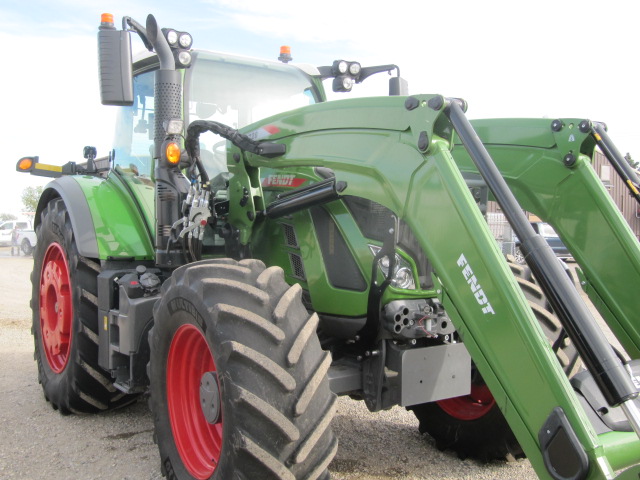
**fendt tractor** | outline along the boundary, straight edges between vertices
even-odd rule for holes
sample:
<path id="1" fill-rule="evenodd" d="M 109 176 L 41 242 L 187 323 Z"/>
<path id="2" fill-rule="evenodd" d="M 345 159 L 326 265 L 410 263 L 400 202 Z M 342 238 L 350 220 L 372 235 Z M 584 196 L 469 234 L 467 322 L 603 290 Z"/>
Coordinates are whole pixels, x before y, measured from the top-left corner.
<path id="1" fill-rule="evenodd" d="M 540 479 L 640 479 L 640 418 L 637 401 L 640 370 L 640 323 L 638 319 L 640 245 L 590 165 L 597 145 L 606 154 L 639 202 L 639 179 L 621 157 L 602 123 L 578 118 L 467 120 L 464 100 L 438 95 L 411 95 L 395 64 L 367 67 L 342 59 L 320 67 L 292 63 L 286 48 L 276 62 L 194 50 L 189 33 L 160 27 L 151 14 L 144 25 L 124 16 L 121 31 L 105 13 L 98 31 L 102 104 L 119 106 L 113 149 L 103 158 L 86 146 L 83 161 L 54 167 L 29 156 L 18 161 L 18 170 L 52 177 L 37 205 L 32 304 L 35 354 L 45 398 L 63 414 L 99 412 L 125 406 L 148 392 L 163 474 L 172 479 L 327 479 L 338 444 L 331 427 L 338 394 L 364 401 L 371 412 L 399 405 L 415 412 L 421 432 L 431 435 L 439 448 L 481 460 L 527 456 Z M 524 210 L 551 224 L 576 260 L 580 283 L 618 341 L 612 347 L 561 262 L 528 222 Z M 516 233 L 526 265 L 510 264 L 485 221 L 487 202 L 496 200 Z M 324 83 L 343 93 L 380 71 L 390 74 L 388 96 L 326 100 Z M 137 33 L 149 52 L 132 61 L 131 32 Z"/>

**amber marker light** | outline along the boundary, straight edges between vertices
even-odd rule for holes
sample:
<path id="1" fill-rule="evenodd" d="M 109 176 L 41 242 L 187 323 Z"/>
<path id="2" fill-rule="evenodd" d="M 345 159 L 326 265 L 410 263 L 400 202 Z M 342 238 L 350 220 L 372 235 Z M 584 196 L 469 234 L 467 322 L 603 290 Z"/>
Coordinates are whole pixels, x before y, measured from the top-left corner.
<path id="1" fill-rule="evenodd" d="M 106 23 L 113 24 L 114 22 L 114 18 L 113 14 L 108 13 L 104 13 L 102 14 L 101 15 L 101 23 Z"/>
<path id="2" fill-rule="evenodd" d="M 290 61 L 292 61 L 291 50 L 290 46 L 285 45 L 280 47 L 280 54 L 278 58 L 281 62 L 286 63 Z"/>
<path id="3" fill-rule="evenodd" d="M 171 142 L 167 144 L 165 152 L 167 160 L 171 165 L 176 165 L 180 162 L 181 153 L 180 148 L 177 143 Z"/>
<path id="4" fill-rule="evenodd" d="M 25 171 L 29 171 L 33 167 L 34 161 L 33 163 L 33 158 L 29 157 L 25 157 L 25 158 L 20 159 L 18 163 L 18 170 Z"/>

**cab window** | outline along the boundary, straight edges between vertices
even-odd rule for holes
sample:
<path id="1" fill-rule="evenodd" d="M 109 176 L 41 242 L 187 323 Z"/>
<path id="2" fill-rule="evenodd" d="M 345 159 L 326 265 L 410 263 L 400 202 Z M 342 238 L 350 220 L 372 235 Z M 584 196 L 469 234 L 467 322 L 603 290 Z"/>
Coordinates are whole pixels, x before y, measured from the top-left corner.
<path id="1" fill-rule="evenodd" d="M 117 119 L 114 146 L 115 153 L 114 166 L 122 173 L 138 177 L 147 178 L 151 177 L 153 165 L 152 161 L 154 129 L 154 72 L 150 71 L 134 77 L 134 102 L 132 106 L 120 107 Z"/>
<path id="2" fill-rule="evenodd" d="M 315 103 L 318 99 L 318 94 L 309 76 L 293 66 L 207 52 L 198 52 L 194 59 L 194 63 L 187 73 L 188 104 L 187 108 L 188 122 L 201 119 L 215 121 L 237 129 L 279 113 Z M 227 170 L 226 147 L 226 140 L 210 132 L 200 135 L 201 158 L 210 178 Z"/>

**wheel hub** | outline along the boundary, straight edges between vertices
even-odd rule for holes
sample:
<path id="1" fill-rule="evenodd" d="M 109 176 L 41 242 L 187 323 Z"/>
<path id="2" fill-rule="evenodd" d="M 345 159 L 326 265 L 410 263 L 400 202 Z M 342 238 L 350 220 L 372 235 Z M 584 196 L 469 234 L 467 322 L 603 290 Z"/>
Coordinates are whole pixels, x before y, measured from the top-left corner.
<path id="1" fill-rule="evenodd" d="M 469 395 L 438 401 L 438 404 L 445 412 L 453 417 L 463 421 L 469 421 L 476 420 L 487 414 L 495 406 L 495 400 L 489 389 L 484 383 L 480 384 L 471 383 L 471 391 Z"/>
<path id="2" fill-rule="evenodd" d="M 46 358 L 52 371 L 60 374 L 65 368 L 69 358 L 71 345 L 73 310 L 71 285 L 68 265 L 65 254 L 61 246 L 53 242 L 48 248 L 44 258 L 40 281 L 40 314 L 42 341 Z"/>
<path id="3" fill-rule="evenodd" d="M 186 323 L 180 326 L 173 336 L 169 349 L 166 366 L 166 389 L 169 418 L 175 444 L 182 461 L 191 476 L 199 480 L 210 479 L 220 459 L 222 444 L 223 416 L 220 410 L 219 389 L 215 363 L 211 351 L 201 330 L 194 325 Z"/>
<path id="4" fill-rule="evenodd" d="M 214 424 L 218 423 L 220 419 L 221 403 L 217 372 L 213 371 L 204 373 L 200 382 L 200 403 L 205 418 L 209 424 Z"/>

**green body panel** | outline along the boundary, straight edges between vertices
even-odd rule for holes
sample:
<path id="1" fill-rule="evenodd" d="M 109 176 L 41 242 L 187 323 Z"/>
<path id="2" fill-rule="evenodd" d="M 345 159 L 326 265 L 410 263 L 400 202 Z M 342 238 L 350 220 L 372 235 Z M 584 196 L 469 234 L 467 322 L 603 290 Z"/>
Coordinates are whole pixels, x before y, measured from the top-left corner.
<path id="1" fill-rule="evenodd" d="M 311 106 L 253 125 L 276 125 L 280 131 L 270 139 L 287 145 L 287 153 L 276 159 L 266 159 L 230 148 L 229 158 L 241 154 L 243 161 L 230 160 L 230 223 L 239 229 L 239 239 L 269 264 L 278 264 L 290 272 L 288 258 L 270 247 L 283 243 L 276 223 L 259 216 L 269 202 L 269 191 L 262 192 L 260 168 L 278 172 L 303 172 L 305 167 L 332 168 L 337 180 L 348 183 L 342 194 L 367 198 L 388 207 L 409 225 L 433 266 L 440 299 L 540 478 L 548 478 L 537 440 L 539 430 L 555 406 L 562 407 L 591 462 L 590 479 L 613 475 L 604 451 L 614 451 L 607 438 L 597 437 L 506 263 L 459 170 L 475 171 L 462 154 L 453 158 L 450 151 L 451 130 L 443 114 L 427 107 L 428 96 L 420 96 L 420 106 L 412 111 L 404 108 L 404 98 L 378 98 L 347 100 Z M 576 167 L 569 171 L 558 159 L 565 155 L 552 147 L 574 142 L 556 141 L 541 125 L 532 120 L 531 126 L 521 125 L 510 147 L 508 131 L 492 137 L 503 145 L 491 149 L 523 207 L 551 220 L 565 241 L 568 231 L 582 232 L 575 220 L 595 217 L 590 203 L 569 196 L 583 181 L 591 182 L 587 157 L 580 158 Z M 295 222 L 305 266 L 310 275 L 306 284 L 315 307 L 322 311 L 334 305 L 342 315 L 359 315 L 364 311 L 368 292 L 335 291 L 324 276 L 322 260 L 308 212 L 297 213 L 284 220 Z M 325 206 L 349 242 L 350 249 L 367 279 L 373 259 L 352 219 L 348 219 L 340 201 Z M 417 147 L 421 131 L 430 139 L 429 149 L 424 154 Z M 470 285 L 472 274 L 482 290 L 475 294 Z M 616 454 L 616 464 L 635 461 Z M 243 192 L 250 192 L 249 201 L 241 203 Z M 588 142 L 583 135 L 576 153 Z M 614 231 L 625 232 L 616 219 Z M 635 449 L 640 443 L 637 438 L 629 443 Z M 571 225 L 569 211 L 574 211 Z"/>
<path id="2" fill-rule="evenodd" d="M 154 188 L 133 178 L 126 180 L 141 208 L 136 208 L 128 189 L 124 186 L 123 181 L 112 171 L 106 179 L 95 177 L 74 177 L 83 190 L 89 206 L 97 239 L 100 259 L 122 259 L 153 260 L 155 254 L 153 246 L 145 227 L 145 222 L 152 230 L 154 223 Z"/>
<path id="3" fill-rule="evenodd" d="M 611 465 L 614 470 L 622 469 L 629 465 L 636 464 L 640 455 L 640 444 L 637 440 L 637 436 L 632 432 L 609 432 L 600 435 L 599 438 L 602 442 L 605 448 L 605 453 Z M 638 466 L 635 471 L 640 472 L 640 466 Z M 637 476 L 632 478 L 639 478 Z"/>
<path id="4" fill-rule="evenodd" d="M 292 218 L 265 222 L 263 228 L 252 237 L 253 254 L 270 265 L 281 265 L 285 271 L 288 283 L 298 282 L 307 290 L 312 292 L 311 299 L 314 310 L 327 314 L 351 317 L 361 317 L 366 315 L 367 307 L 367 293 L 360 291 L 353 291 L 337 288 L 332 285 L 327 275 L 325 264 L 310 214 L 307 210 L 293 214 Z M 353 254 L 360 265 L 370 264 L 373 257 L 366 245 L 367 243 L 351 216 L 340 202 L 335 202 L 328 209 L 333 216 L 344 237 L 349 239 Z M 298 253 L 303 259 L 307 281 L 301 281 L 292 274 L 288 252 Z M 299 249 L 292 249 L 283 244 L 282 223 L 294 225 L 300 246 Z M 370 272 L 361 271 L 365 279 L 369 278 Z"/>

